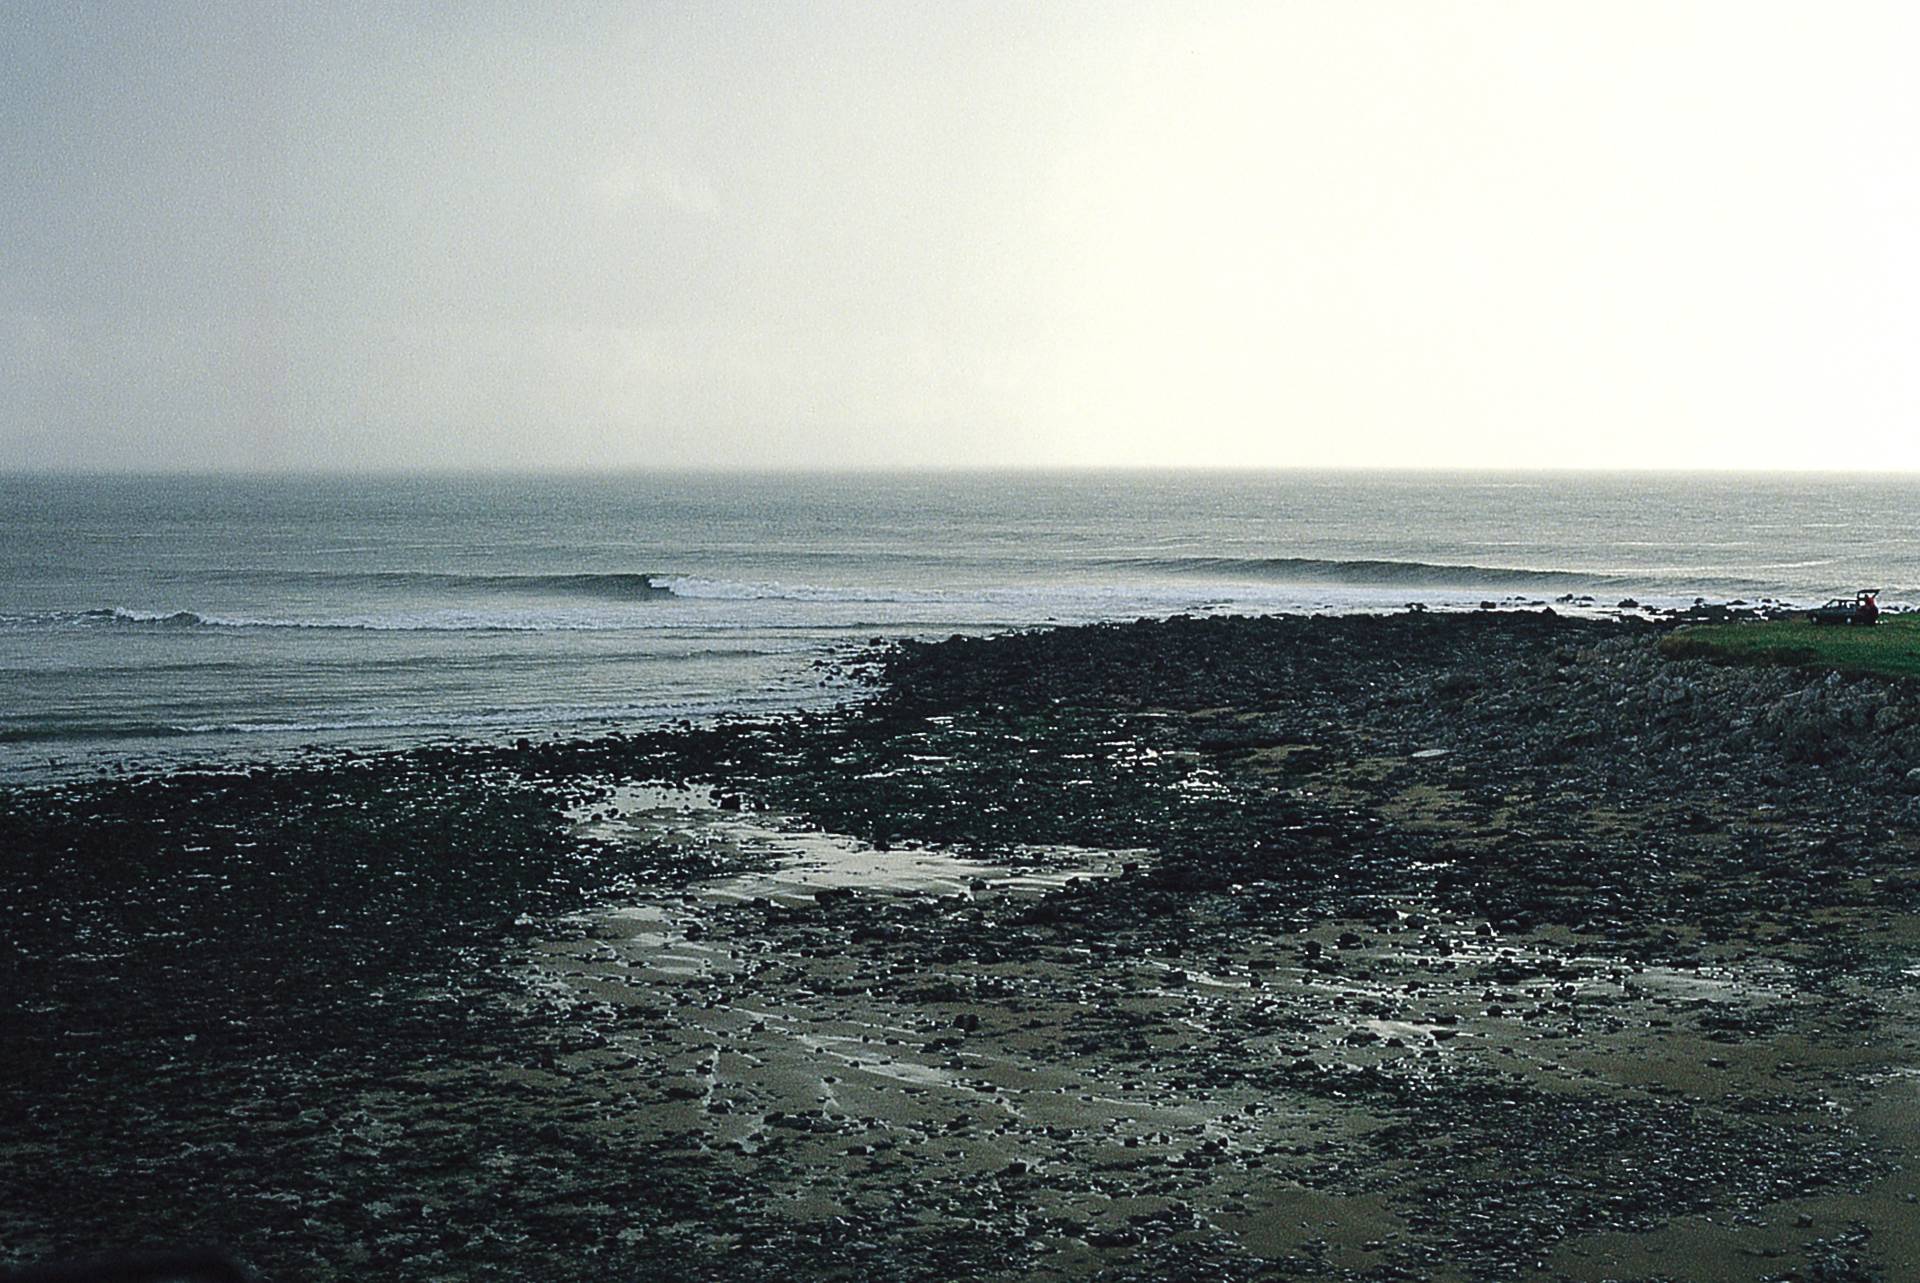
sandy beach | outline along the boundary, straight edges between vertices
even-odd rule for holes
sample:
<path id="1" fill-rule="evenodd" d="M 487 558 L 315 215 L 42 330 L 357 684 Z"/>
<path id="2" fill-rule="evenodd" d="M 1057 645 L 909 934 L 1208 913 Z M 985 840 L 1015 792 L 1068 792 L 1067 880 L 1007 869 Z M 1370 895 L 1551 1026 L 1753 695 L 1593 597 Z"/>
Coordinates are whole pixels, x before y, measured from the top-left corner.
<path id="1" fill-rule="evenodd" d="M 170 1245 L 218 1246 L 267 1278 L 1009 1278 L 1749 1280 L 1902 1278 L 1920 1264 L 1919 916 L 1920 698 L 1904 684 L 1661 658 L 1659 624 L 1490 611 L 1452 616 L 1168 620 L 894 646 L 860 663 L 871 697 L 838 712 L 498 748 L 443 748 L 3 793 L 0 1263 Z"/>

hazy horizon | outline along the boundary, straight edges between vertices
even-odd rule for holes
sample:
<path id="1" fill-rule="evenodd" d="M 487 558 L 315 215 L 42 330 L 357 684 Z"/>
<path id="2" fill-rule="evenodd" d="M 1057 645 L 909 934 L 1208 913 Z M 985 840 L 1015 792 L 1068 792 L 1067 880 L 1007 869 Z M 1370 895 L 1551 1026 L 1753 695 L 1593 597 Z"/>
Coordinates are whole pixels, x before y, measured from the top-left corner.
<path id="1" fill-rule="evenodd" d="M 1920 180 L 1901 159 L 1920 122 L 1920 83 L 1907 73 L 1920 13 L 1900 4 L 1355 5 L 988 3 L 931 10 L 827 3 L 720 10 L 696 5 L 577 3 L 535 15 L 507 5 L 284 6 L 184 0 L 162 5 L 17 3 L 0 12 L 10 71 L 0 96 L 0 468 L 12 472 L 589 472 L 614 469 L 1324 468 L 1850 472 L 1920 471 L 1919 292 Z"/>
<path id="2" fill-rule="evenodd" d="M 1920 478 L 1920 468 L 1831 468 L 1628 465 L 1584 465 L 1322 464 L 1000 463 L 916 464 L 840 462 L 762 465 L 690 462 L 592 467 L 560 464 L 544 466 L 466 464 L 441 467 L 372 466 L 328 468 L 323 466 L 191 468 L 163 469 L 54 466 L 0 469 L 0 478 L 16 480 L 49 479 L 149 480 L 202 479 L 421 480 L 475 478 L 579 479 L 595 477 L 696 475 L 757 477 L 798 476 L 1040 475 L 1113 474 L 1309 474 L 1483 478 L 1507 475 L 1519 477 L 1720 477 L 1793 478 L 1816 477 L 1895 481 Z"/>

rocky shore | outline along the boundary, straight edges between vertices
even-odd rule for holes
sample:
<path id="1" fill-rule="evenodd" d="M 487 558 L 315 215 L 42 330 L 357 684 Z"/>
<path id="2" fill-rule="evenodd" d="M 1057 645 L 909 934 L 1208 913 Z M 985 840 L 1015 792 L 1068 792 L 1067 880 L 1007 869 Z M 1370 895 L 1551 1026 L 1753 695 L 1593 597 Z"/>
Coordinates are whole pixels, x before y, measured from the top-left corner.
<path id="1" fill-rule="evenodd" d="M 267 1278 L 1895 1280 L 1920 1272 L 1920 694 L 1904 684 L 1662 658 L 1662 623 L 1493 611 L 1344 618 L 1189 618 L 903 645 L 854 660 L 872 695 L 838 712 L 501 748 L 444 748 L 0 793 L 0 1263 L 22 1265 L 115 1249 L 216 1245 Z"/>

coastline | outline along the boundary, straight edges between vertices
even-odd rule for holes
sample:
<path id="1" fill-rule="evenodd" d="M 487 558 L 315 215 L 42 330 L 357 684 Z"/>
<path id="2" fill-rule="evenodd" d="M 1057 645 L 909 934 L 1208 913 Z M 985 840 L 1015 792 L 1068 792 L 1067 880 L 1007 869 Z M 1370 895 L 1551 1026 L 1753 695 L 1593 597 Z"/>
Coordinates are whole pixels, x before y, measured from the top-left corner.
<path id="1" fill-rule="evenodd" d="M 590 736 L 734 710 L 759 715 L 824 704 L 815 665 L 882 639 L 1172 616 L 1294 613 L 1553 608 L 1567 614 L 1685 611 L 1697 601 L 1813 604 L 1863 585 L 1881 586 L 1886 607 L 1920 602 L 1904 571 L 1920 553 L 1904 522 L 1905 484 L 1827 477 L 1065 472 L 1045 475 L 654 475 L 466 478 L 55 478 L 0 484 L 10 537 L 0 565 L 0 661 L 12 697 L 0 711 L 0 783 L 52 783 L 109 772 L 294 760 L 307 745 L 357 752 L 456 742 Z"/>
<path id="2" fill-rule="evenodd" d="M 1900 683 L 1663 660 L 1654 624 L 1486 614 L 1178 619 L 898 645 L 873 658 L 874 697 L 843 710 L 515 747 L 438 748 L 0 795 L 9 866 L 6 1151 L 0 1258 L 16 1265 L 103 1245 L 215 1242 L 274 1278 L 593 1276 L 871 1277 L 1772 1278 L 1821 1267 L 1840 1280 L 1915 1264 L 1917 985 L 1920 696 Z M 958 882 L 805 882 L 793 894 L 714 895 L 730 879 L 774 876 L 816 842 L 859 855 L 861 868 L 962 859 Z M 736 812 L 620 794 L 630 784 L 698 785 Z"/>

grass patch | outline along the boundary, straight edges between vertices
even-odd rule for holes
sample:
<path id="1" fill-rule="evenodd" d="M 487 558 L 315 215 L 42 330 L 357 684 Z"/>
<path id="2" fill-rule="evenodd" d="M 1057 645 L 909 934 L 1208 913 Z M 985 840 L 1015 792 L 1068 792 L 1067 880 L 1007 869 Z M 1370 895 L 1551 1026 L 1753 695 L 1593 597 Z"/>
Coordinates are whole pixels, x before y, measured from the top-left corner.
<path id="1" fill-rule="evenodd" d="M 1660 652 L 1673 659 L 1702 658 L 1716 662 L 1746 664 L 1779 664 L 1830 669 L 1850 674 L 1871 674 L 1890 677 L 1920 678 L 1920 616 L 1883 617 L 1875 626 L 1815 625 L 1802 618 L 1693 625 L 1667 635 L 1660 643 Z"/>

